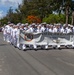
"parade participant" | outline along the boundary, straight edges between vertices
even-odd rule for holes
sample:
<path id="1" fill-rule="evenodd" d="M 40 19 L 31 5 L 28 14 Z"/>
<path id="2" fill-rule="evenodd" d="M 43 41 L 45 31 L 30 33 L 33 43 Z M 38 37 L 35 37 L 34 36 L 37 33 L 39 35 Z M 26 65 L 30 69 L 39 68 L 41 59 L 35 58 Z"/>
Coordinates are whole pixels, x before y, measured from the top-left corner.
<path id="1" fill-rule="evenodd" d="M 48 32 L 49 30 L 49 24 L 46 24 L 45 32 Z"/>
<path id="2" fill-rule="evenodd" d="M 16 25 L 16 29 L 15 27 L 16 30 L 16 34 L 15 32 L 16 38 L 15 42 L 16 40 L 16 47 L 19 48 L 20 48 L 19 38 L 20 32 L 19 25 Z"/>
<path id="3" fill-rule="evenodd" d="M 12 43 L 12 37 L 13 25 L 15 24 L 11 23 L 10 26 L 10 40 L 9 38 L 11 45 Z"/>
<path id="4" fill-rule="evenodd" d="M 37 32 L 37 27 L 35 23 L 32 23 L 31 25 L 30 32 L 33 33 Z M 34 50 L 35 49 L 37 49 L 37 46 L 35 42 L 33 45 Z M 30 44 L 29 46 L 31 48 L 32 48 Z"/>
<path id="5" fill-rule="evenodd" d="M 17 44 L 19 48 L 20 49 L 25 50 L 26 49 L 26 45 L 24 44 L 20 44 L 18 40 L 18 44 Z M 26 31 L 24 28 L 25 24 L 21 24 L 20 28 L 18 29 L 20 29 L 19 32 L 18 36 L 20 34 L 20 30 L 23 31 L 25 30 Z"/>
<path id="6" fill-rule="evenodd" d="M 42 32 L 41 29 L 41 24 L 37 26 L 37 33 L 41 33 Z"/>
<path id="7" fill-rule="evenodd" d="M 8 40 L 7 39 L 7 37 L 6 26 L 5 28 L 6 24 L 5 23 L 3 29 L 2 27 L 3 37 L 4 41 Z"/>
<path id="8" fill-rule="evenodd" d="M 71 33 L 72 31 L 71 27 L 69 26 L 68 25 L 67 32 L 67 33 Z"/>
<path id="9" fill-rule="evenodd" d="M 50 25 L 49 28 L 49 32 L 53 33 L 53 25 Z"/>
<path id="10" fill-rule="evenodd" d="M 12 35 L 12 43 L 16 48 L 16 31 L 17 33 L 16 25 L 13 26 Z"/>
<path id="11" fill-rule="evenodd" d="M 56 26 L 53 26 L 53 33 L 57 33 L 57 31 L 58 31 Z"/>
<path id="12" fill-rule="evenodd" d="M 44 32 L 46 27 L 46 22 L 45 22 L 41 24 L 41 32 Z"/>
<path id="13" fill-rule="evenodd" d="M 72 31 L 74 32 L 74 27 L 73 25 Z"/>
<path id="14" fill-rule="evenodd" d="M 10 43 L 10 31 L 11 33 L 10 27 L 10 23 L 7 23 L 9 24 L 5 26 L 6 28 L 6 32 L 7 38 L 7 42 Z"/>
<path id="15" fill-rule="evenodd" d="M 61 33 L 64 33 L 64 27 L 62 26 L 60 30 Z"/>
<path id="16" fill-rule="evenodd" d="M 35 32 L 35 25 L 37 24 L 33 23 L 32 22 L 30 29 L 29 27 L 30 31 L 31 32 L 33 32 L 31 33 Z"/>
<path id="17" fill-rule="evenodd" d="M 24 25 L 24 29 L 25 31 L 28 30 L 28 25 L 30 24 L 26 23 Z"/>

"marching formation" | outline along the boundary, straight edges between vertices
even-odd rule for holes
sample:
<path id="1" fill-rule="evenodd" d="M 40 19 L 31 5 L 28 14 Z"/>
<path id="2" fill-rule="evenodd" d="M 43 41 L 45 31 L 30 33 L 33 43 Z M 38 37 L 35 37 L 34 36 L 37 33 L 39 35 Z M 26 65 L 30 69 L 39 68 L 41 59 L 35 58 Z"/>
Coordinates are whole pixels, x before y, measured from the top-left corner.
<path id="1" fill-rule="evenodd" d="M 6 41 L 11 44 L 20 49 L 21 49 L 21 46 L 23 50 L 27 48 L 26 47 L 25 44 L 23 44 L 21 45 L 18 40 L 19 39 L 20 31 L 21 30 L 27 33 L 40 33 L 44 32 L 57 33 L 64 33 L 62 34 L 67 33 L 73 33 L 74 31 L 74 26 L 69 24 L 67 25 L 65 24 L 63 25 L 59 23 L 57 24 L 46 24 L 45 22 L 40 24 L 38 23 L 39 24 L 34 23 L 30 24 L 27 23 L 23 24 L 19 23 L 16 25 L 12 23 L 9 22 L 7 25 L 5 23 L 4 25 L 3 29 L 2 27 L 4 41 Z M 36 45 L 33 45 L 35 49 L 37 48 Z M 47 47 L 48 46 L 44 47 L 47 48 Z M 29 46 L 30 48 L 30 45 Z"/>

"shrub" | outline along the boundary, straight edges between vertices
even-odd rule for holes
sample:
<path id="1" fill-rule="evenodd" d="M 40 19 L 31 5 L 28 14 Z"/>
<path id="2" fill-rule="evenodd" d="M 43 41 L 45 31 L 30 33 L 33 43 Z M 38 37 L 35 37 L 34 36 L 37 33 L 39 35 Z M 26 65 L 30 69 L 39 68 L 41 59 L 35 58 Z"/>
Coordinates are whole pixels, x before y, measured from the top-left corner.
<path id="1" fill-rule="evenodd" d="M 60 14 L 55 15 L 57 14 L 50 14 L 49 16 L 43 19 L 43 22 L 52 23 L 65 23 L 65 15 L 62 14 L 58 15 Z"/>
<path id="2" fill-rule="evenodd" d="M 41 23 L 41 19 L 36 16 L 31 15 L 27 17 L 27 21 L 30 23 Z"/>

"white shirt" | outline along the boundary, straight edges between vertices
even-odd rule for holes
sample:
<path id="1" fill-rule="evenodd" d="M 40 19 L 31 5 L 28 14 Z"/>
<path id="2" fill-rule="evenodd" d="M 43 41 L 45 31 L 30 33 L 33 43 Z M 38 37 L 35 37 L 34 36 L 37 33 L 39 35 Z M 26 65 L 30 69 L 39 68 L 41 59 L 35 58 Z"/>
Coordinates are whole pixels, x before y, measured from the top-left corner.
<path id="1" fill-rule="evenodd" d="M 44 33 L 45 29 L 42 25 L 41 30 L 42 33 L 43 31 Z"/>
<path id="2" fill-rule="evenodd" d="M 6 28 L 2 28 L 3 34 L 7 34 Z"/>
<path id="3" fill-rule="evenodd" d="M 25 31 L 27 32 L 33 32 L 33 28 L 31 27 L 27 30 Z"/>
<path id="4" fill-rule="evenodd" d="M 67 33 L 73 32 L 72 31 L 69 27 L 67 30 Z"/>
<path id="5" fill-rule="evenodd" d="M 61 33 L 64 33 L 64 29 L 63 26 L 60 30 Z"/>
<path id="6" fill-rule="evenodd" d="M 13 39 L 14 38 L 16 38 L 16 34 L 17 30 L 15 27 L 12 32 Z"/>
<path id="7" fill-rule="evenodd" d="M 37 28 L 37 32 L 40 33 L 42 32 L 41 28 Z"/>
<path id="8" fill-rule="evenodd" d="M 74 25 L 72 29 L 73 29 L 73 33 L 74 31 Z"/>
<path id="9" fill-rule="evenodd" d="M 55 28 L 57 27 L 53 28 L 53 33 L 56 33 L 57 32 L 57 28 Z"/>
<path id="10" fill-rule="evenodd" d="M 53 29 L 49 28 L 49 32 L 53 33 Z"/>
<path id="11" fill-rule="evenodd" d="M 20 31 L 21 30 L 17 28 L 16 31 L 16 38 L 19 38 Z"/>
<path id="12" fill-rule="evenodd" d="M 7 31 L 7 34 L 10 34 L 11 30 L 9 25 L 8 25 L 5 27 Z"/>

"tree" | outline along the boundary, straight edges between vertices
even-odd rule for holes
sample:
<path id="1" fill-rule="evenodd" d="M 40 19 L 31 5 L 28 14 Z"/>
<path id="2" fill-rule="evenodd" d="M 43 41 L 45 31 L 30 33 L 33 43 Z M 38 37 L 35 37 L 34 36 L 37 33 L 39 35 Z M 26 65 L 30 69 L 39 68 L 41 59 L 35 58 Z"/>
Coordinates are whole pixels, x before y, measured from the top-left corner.
<path id="1" fill-rule="evenodd" d="M 49 16 L 43 19 L 43 22 L 52 23 L 63 23 L 64 25 L 65 21 L 65 15 L 64 14 L 60 14 L 60 17 L 59 14 L 50 14 Z"/>
<path id="2" fill-rule="evenodd" d="M 72 0 L 72 25 L 74 25 L 74 0 Z"/>
<path id="3" fill-rule="evenodd" d="M 12 17 L 13 11 L 12 7 L 10 7 L 8 11 L 6 17 L 9 19 L 7 20 L 11 22 L 12 20 L 11 15 Z"/>
<path id="4" fill-rule="evenodd" d="M 0 27 L 4 25 L 5 23 L 6 25 L 8 21 L 7 17 L 5 17 L 1 19 L 0 22 Z"/>
<path id="5" fill-rule="evenodd" d="M 57 3 L 58 5 L 57 5 L 59 10 L 59 13 L 61 13 L 61 9 L 65 14 L 66 15 L 66 22 L 65 23 L 68 24 L 69 23 L 69 17 L 70 17 L 72 10 L 71 10 L 71 7 L 73 7 L 72 2 L 71 0 L 61 0 L 62 1 L 58 0 L 58 3 Z M 61 3 L 60 3 L 61 2 Z M 59 4 L 58 3 L 59 3 Z M 56 8 L 57 9 L 57 8 Z"/>
<path id="6" fill-rule="evenodd" d="M 27 21 L 30 23 L 41 23 L 41 19 L 36 16 L 31 15 L 27 17 Z"/>
<path id="7" fill-rule="evenodd" d="M 10 7 L 7 13 L 6 17 L 7 17 L 9 21 L 17 23 L 18 21 L 22 22 L 26 22 L 26 18 L 31 15 L 39 17 L 41 20 L 42 22 L 43 18 L 44 18 L 48 17 L 50 13 L 51 14 L 52 14 L 54 10 L 55 11 L 59 13 L 59 17 L 62 12 L 63 11 L 66 16 L 66 24 L 70 23 L 69 22 L 69 17 L 71 13 L 72 7 L 73 7 L 72 2 L 71 0 L 24 0 L 21 2 L 23 3 L 19 5 L 18 3 L 18 9 L 17 7 L 15 14 L 13 11 L 12 7 Z M 73 22 L 73 17 L 72 19 L 72 24 Z M 16 20 L 15 18 L 16 16 Z"/>
<path id="8" fill-rule="evenodd" d="M 46 17 L 50 14 L 51 14 L 53 10 L 53 6 L 52 2 L 53 4 L 52 0 L 33 0 L 27 1 L 29 0 L 23 0 L 23 4 L 21 5 L 20 10 L 21 14 L 26 17 L 29 15 L 33 15 L 37 16 L 41 18 L 41 20 L 45 17 Z"/>

